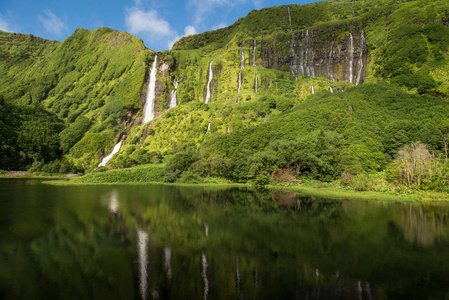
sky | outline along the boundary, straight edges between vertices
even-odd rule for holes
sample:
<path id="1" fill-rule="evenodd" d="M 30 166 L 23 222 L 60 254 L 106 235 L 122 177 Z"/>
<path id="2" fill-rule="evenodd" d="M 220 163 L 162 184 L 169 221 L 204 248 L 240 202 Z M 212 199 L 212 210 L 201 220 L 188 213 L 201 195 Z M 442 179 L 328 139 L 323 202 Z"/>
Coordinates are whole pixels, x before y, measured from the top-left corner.
<path id="1" fill-rule="evenodd" d="M 282 0 L 188 0 L 184 1 L 176 0 L 38 0 L 0 0 L 0 30 L 33 35 L 47 39 L 63 41 L 67 37 L 73 34 L 76 28 L 84 28 L 93 30 L 101 27 L 105 27 L 128 32 L 142 39 L 146 47 L 156 51 L 169 50 L 175 41 L 183 36 L 221 28 L 233 24 L 237 19 L 246 16 L 252 9 L 290 4 L 303 4 L 317 1 L 313 0 L 286 1 Z"/>

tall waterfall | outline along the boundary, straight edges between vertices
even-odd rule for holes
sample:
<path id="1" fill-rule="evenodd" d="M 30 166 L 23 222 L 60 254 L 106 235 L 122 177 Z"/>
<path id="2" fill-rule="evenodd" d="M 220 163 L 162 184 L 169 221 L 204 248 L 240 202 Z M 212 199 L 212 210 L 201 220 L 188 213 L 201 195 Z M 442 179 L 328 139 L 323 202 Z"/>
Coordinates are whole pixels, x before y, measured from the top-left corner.
<path id="1" fill-rule="evenodd" d="M 327 68 L 328 70 L 328 74 L 333 81 L 335 81 L 335 79 L 333 75 L 333 67 L 332 62 L 333 64 L 332 58 L 334 42 L 332 42 L 331 47 L 329 53 L 329 59 Z"/>
<path id="2" fill-rule="evenodd" d="M 254 40 L 253 51 L 253 65 L 255 68 L 256 64 L 256 47 L 257 43 L 256 45 L 256 40 Z"/>
<path id="3" fill-rule="evenodd" d="M 108 156 L 104 157 L 102 161 L 98 166 L 98 167 L 102 167 L 106 166 L 106 165 L 113 156 L 115 154 L 119 151 L 122 145 L 123 141 L 122 137 L 119 142 L 115 145 L 112 151 Z"/>
<path id="4" fill-rule="evenodd" d="M 155 90 L 156 84 L 157 62 L 157 55 L 156 55 L 151 69 L 150 72 L 149 84 L 148 85 L 146 102 L 144 106 L 144 108 L 142 124 L 144 124 L 150 121 L 154 118 L 154 108 Z"/>
<path id="5" fill-rule="evenodd" d="M 255 93 L 259 92 L 258 91 L 258 73 L 256 69 L 255 82 Z"/>
<path id="6" fill-rule="evenodd" d="M 142 299 L 146 299 L 147 288 L 148 276 L 147 272 L 148 256 L 147 247 L 148 249 L 148 234 L 141 230 L 138 230 L 138 237 L 137 241 L 138 253 L 139 275 L 139 282 L 140 292 Z"/>
<path id="7" fill-rule="evenodd" d="M 240 71 L 239 70 L 238 81 L 238 95 L 240 94 L 241 87 L 242 81 L 242 75 Z M 240 97 L 239 95 L 238 98 L 237 103 L 241 102 L 240 101 Z"/>
<path id="8" fill-rule="evenodd" d="M 210 85 L 213 78 L 212 65 L 213 61 L 210 61 L 209 68 L 209 74 L 207 86 L 206 91 L 206 97 L 205 102 L 206 104 L 210 104 L 211 98 L 211 90 Z"/>
<path id="9" fill-rule="evenodd" d="M 306 34 L 304 39 L 305 47 L 304 45 L 305 50 L 301 51 L 301 65 L 300 63 L 301 71 L 301 75 L 304 76 L 308 76 L 315 77 L 314 58 L 314 53 L 313 49 L 310 44 L 311 42 L 309 31 L 307 29 Z M 313 30 L 312 33 L 313 35 Z"/>
<path id="10" fill-rule="evenodd" d="M 210 133 L 210 121 L 207 126 L 206 134 L 209 133 Z"/>
<path id="11" fill-rule="evenodd" d="M 239 50 L 240 63 L 240 67 L 242 70 L 245 66 L 245 62 L 244 49 L 244 43 L 243 41 L 242 47 L 243 48 Z"/>
<path id="12" fill-rule="evenodd" d="M 288 13 L 288 17 L 290 29 L 291 32 L 292 30 L 291 26 L 292 28 L 291 18 L 290 7 L 289 6 L 287 7 Z"/>
<path id="13" fill-rule="evenodd" d="M 312 88 L 312 94 L 315 94 L 315 90 L 313 85 Z"/>
<path id="14" fill-rule="evenodd" d="M 365 35 L 363 30 L 361 31 L 360 42 L 360 52 L 358 64 L 357 69 L 357 74 L 356 85 L 359 85 L 361 80 L 361 75 L 363 67 L 363 52 L 365 41 Z"/>
<path id="15" fill-rule="evenodd" d="M 333 93 L 334 93 L 334 91 L 332 87 L 329 87 L 330 92 Z"/>
<path id="16" fill-rule="evenodd" d="M 350 34 L 350 41 L 349 58 L 349 80 L 352 84 L 353 82 L 353 61 L 354 53 L 353 36 L 351 32 Z"/>
<path id="17" fill-rule="evenodd" d="M 171 91 L 171 96 L 169 106 L 169 108 L 173 108 L 177 106 L 177 93 L 178 83 L 177 79 L 174 83 L 174 87 L 175 89 Z"/>

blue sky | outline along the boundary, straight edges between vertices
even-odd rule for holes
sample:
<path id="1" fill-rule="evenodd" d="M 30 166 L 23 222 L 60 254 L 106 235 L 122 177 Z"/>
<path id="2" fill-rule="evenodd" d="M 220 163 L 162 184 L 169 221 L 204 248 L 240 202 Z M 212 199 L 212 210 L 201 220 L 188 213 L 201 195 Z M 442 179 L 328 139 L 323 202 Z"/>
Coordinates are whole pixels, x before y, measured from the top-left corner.
<path id="1" fill-rule="evenodd" d="M 289 4 L 303 4 L 317 1 L 313 0 L 288 1 L 282 0 L 191 0 L 184 1 L 174 0 L 161 0 L 157 1 L 149 0 L 43 0 L 0 0 L 0 30 L 34 35 L 48 39 L 61 41 L 72 34 L 78 28 L 96 29 L 100 27 L 108 27 L 122 31 L 126 31 L 142 39 L 148 48 L 158 51 L 169 49 L 174 42 L 182 36 L 216 29 L 230 25 L 235 22 L 238 18 L 246 16 L 252 9 Z"/>

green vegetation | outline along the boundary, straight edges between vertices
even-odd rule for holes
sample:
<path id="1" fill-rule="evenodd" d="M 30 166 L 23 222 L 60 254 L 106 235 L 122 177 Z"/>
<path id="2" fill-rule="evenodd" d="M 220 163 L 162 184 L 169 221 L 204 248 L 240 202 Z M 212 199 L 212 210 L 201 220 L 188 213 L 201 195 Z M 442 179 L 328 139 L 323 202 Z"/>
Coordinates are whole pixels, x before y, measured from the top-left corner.
<path id="1" fill-rule="evenodd" d="M 428 190 L 447 191 L 448 161 L 449 19 L 447 2 L 440 0 L 399 1 L 377 0 L 351 2 L 334 0 L 305 5 L 280 6 L 253 11 L 229 27 L 182 38 L 171 50 L 158 53 L 155 111 L 156 118 L 144 125 L 140 124 L 148 77 L 148 70 L 154 60 L 154 53 L 144 47 L 142 41 L 126 33 L 104 28 L 93 31 L 79 29 L 62 43 L 48 41 L 30 36 L 0 32 L 0 114 L 0 169 L 51 172 L 89 172 L 89 181 L 155 181 L 188 183 L 215 182 L 251 183 L 261 188 L 279 182 L 296 184 L 301 181 L 313 180 L 338 183 L 342 188 L 360 191 L 395 191 Z M 419 176 L 412 179 L 404 169 L 404 149 L 418 142 L 428 153 Z M 123 146 L 106 167 L 97 169 L 98 164 L 123 137 Z M 204 104 L 209 67 L 212 60 L 211 105 Z M 298 67 L 316 66 L 319 76 L 299 76 Z M 348 81 L 348 56 L 351 52 L 353 77 L 361 76 L 361 85 Z M 178 106 L 168 110 L 172 90 L 177 87 Z M 305 66 L 299 48 L 304 42 L 309 48 Z M 99 173 L 95 171 L 122 169 L 127 170 Z M 350 50 L 350 40 L 358 46 Z M 244 67 L 239 62 L 243 52 Z"/>

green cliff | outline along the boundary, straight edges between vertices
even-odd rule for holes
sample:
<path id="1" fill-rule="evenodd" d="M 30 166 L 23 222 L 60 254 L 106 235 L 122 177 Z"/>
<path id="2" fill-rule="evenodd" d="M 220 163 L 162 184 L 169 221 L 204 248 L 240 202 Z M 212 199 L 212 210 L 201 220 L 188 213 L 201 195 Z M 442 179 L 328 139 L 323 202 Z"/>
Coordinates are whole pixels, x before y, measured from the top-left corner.
<path id="1" fill-rule="evenodd" d="M 290 5 L 252 11 L 229 27 L 182 38 L 168 51 L 156 53 L 144 47 L 142 41 L 128 34 L 104 28 L 93 31 L 79 29 L 62 43 L 47 41 L 32 36 L 0 33 L 0 106 L 15 113 L 1 115 L 2 149 L 1 169 L 33 168 L 37 170 L 55 170 L 65 165 L 72 169 L 94 170 L 119 140 L 124 142 L 118 153 L 107 164 L 106 168 L 120 168 L 169 160 L 165 180 L 172 181 L 184 177 L 224 177 L 230 180 L 243 182 L 274 176 L 281 170 L 289 169 L 326 181 L 338 178 L 343 174 L 357 174 L 378 172 L 388 167 L 402 146 L 420 140 L 437 156 L 445 154 L 444 124 L 449 111 L 447 103 L 448 91 L 449 7 L 445 1 L 370 1 L 328 1 L 305 5 Z M 157 59 L 153 120 L 141 125 L 150 77 L 150 71 L 156 55 Z M 52 120 L 48 135 L 37 141 L 19 137 L 25 133 L 42 132 L 40 118 Z M 47 136 L 52 136 L 51 156 L 40 144 L 48 146 Z M 17 164 L 7 159 L 15 154 Z M 210 94 L 210 104 L 203 103 Z"/>

